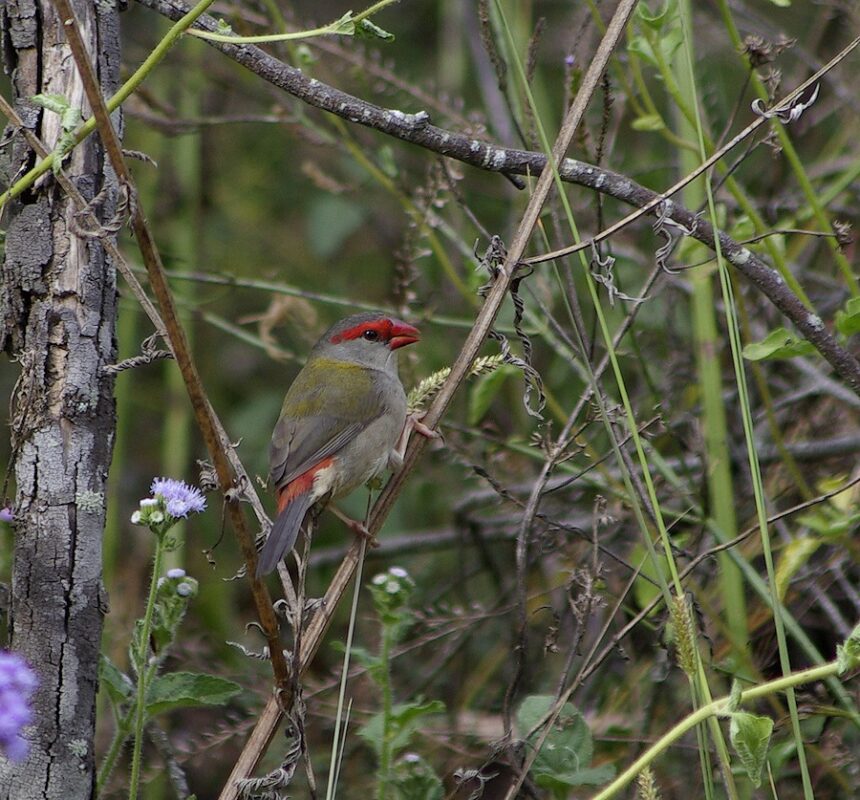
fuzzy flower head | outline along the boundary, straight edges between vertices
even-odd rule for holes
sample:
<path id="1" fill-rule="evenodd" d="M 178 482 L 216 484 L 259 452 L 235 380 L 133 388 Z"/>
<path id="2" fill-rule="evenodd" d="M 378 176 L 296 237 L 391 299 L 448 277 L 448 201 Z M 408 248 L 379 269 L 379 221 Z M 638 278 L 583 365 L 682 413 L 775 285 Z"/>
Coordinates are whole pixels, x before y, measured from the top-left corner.
<path id="1" fill-rule="evenodd" d="M 151 496 L 140 501 L 139 508 L 131 517 L 132 523 L 146 526 L 161 536 L 179 519 L 188 517 L 189 513 L 201 513 L 206 507 L 205 498 L 198 488 L 190 486 L 182 481 L 166 478 L 156 478 L 151 485 Z"/>
<path id="2" fill-rule="evenodd" d="M 416 584 L 406 570 L 395 566 L 383 573 L 379 573 L 372 578 L 370 588 L 377 611 L 383 616 L 390 614 L 397 615 L 400 610 L 405 608 Z"/>
<path id="3" fill-rule="evenodd" d="M 155 498 L 160 499 L 165 503 L 167 513 L 174 518 L 186 518 L 190 512 L 199 513 L 205 510 L 206 506 L 205 498 L 199 489 L 188 485 L 182 481 L 165 478 L 157 478 L 153 481 L 150 491 Z"/>
<path id="4" fill-rule="evenodd" d="M 23 659 L 18 654 L 0 651 L 0 752 L 12 761 L 21 761 L 26 757 L 29 745 L 20 734 L 22 728 L 32 722 L 32 711 L 29 704 L 29 699 L 36 685 L 36 676 Z"/>
<path id="5" fill-rule="evenodd" d="M 14 519 L 14 514 L 11 506 L 6 506 L 4 507 L 0 507 L 0 522 L 12 523 Z"/>

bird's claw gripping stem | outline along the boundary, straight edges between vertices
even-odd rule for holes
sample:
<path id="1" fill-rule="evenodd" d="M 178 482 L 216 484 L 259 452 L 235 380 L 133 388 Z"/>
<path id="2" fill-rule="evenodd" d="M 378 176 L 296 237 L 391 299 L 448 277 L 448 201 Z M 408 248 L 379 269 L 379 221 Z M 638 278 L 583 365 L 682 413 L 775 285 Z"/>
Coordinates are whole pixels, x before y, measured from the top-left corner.
<path id="1" fill-rule="evenodd" d="M 401 464 L 403 459 L 409 439 L 413 431 L 429 439 L 437 439 L 441 438 L 441 434 L 425 425 L 422 421 L 427 413 L 412 413 L 407 416 L 405 424 L 394 450 Z"/>
<path id="2" fill-rule="evenodd" d="M 375 536 L 371 533 L 363 523 L 348 516 L 332 505 L 328 508 L 355 534 L 364 537 L 370 547 L 378 547 L 379 543 Z"/>

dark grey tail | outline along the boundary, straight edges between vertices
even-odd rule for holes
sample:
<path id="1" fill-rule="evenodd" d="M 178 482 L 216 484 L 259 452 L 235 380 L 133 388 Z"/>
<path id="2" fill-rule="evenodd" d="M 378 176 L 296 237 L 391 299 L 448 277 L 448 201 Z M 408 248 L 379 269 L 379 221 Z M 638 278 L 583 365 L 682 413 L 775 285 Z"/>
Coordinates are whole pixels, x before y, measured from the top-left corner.
<path id="1" fill-rule="evenodd" d="M 305 492 L 292 500 L 276 518 L 258 558 L 256 573 L 258 578 L 271 572 L 285 555 L 293 549 L 302 523 L 307 512 L 311 505 L 310 492 Z"/>

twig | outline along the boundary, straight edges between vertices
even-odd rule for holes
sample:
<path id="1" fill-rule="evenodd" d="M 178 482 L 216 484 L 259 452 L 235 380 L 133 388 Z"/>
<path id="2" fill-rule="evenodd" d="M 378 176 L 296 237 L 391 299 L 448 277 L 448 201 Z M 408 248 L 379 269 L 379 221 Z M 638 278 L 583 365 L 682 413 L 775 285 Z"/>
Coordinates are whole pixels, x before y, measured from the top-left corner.
<path id="1" fill-rule="evenodd" d="M 432 125 L 426 112 L 408 114 L 374 105 L 309 77 L 254 46 L 207 42 L 263 79 L 312 106 L 410 143 L 485 170 L 510 175 L 543 175 L 547 160 L 543 153 L 506 148 Z M 663 213 L 666 219 L 681 225 L 690 235 L 713 250 L 716 246 L 712 225 L 669 198 L 708 169 L 768 120 L 758 116 L 751 124 L 692 172 L 663 193 L 654 192 L 617 173 L 573 159 L 558 158 L 557 165 L 562 180 L 591 188 L 634 206 L 638 209 L 594 238 L 579 245 L 528 259 L 526 263 L 536 263 L 564 255 L 607 237 L 645 214 Z M 785 284 L 780 275 L 757 256 L 721 231 L 720 244 L 724 257 L 756 286 L 798 329 L 814 346 L 855 393 L 860 395 L 860 362 L 830 334 L 819 317 L 810 311 Z M 774 109 L 788 107 L 806 89 L 848 56 L 860 43 L 858 36 L 827 64 L 775 105 Z M 142 4 L 172 19 L 180 19 L 187 9 L 175 0 L 137 0 Z M 203 14 L 194 25 L 205 30 L 215 31 L 218 23 L 212 18 Z"/>

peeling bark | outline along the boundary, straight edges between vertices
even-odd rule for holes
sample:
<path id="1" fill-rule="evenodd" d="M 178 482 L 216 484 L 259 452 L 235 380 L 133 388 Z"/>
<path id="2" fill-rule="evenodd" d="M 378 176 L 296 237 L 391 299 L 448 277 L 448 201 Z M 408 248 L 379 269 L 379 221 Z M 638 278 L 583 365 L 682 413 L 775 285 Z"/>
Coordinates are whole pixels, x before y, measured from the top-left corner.
<path id="1" fill-rule="evenodd" d="M 0 291 L 0 346 L 16 359 L 22 371 L 13 396 L 11 428 L 15 479 L 15 548 L 11 600 L 10 646 L 27 658 L 40 677 L 34 700 L 35 724 L 24 732 L 31 745 L 29 757 L 19 765 L 0 759 L 0 798 L 86 798 L 94 796 L 95 762 L 93 748 L 99 651 L 105 603 L 102 582 L 101 543 L 105 517 L 105 486 L 115 430 L 113 379 L 102 367 L 115 361 L 115 321 L 117 301 L 114 269 L 98 239 L 84 239 L 75 234 L 74 207 L 49 175 L 3 212 L 8 225 Z M 4 0 L 0 5 L 0 34 L 6 69 L 12 78 L 16 109 L 30 129 L 50 148 L 61 134 L 57 115 L 34 107 L 27 99 L 38 92 L 61 94 L 90 115 L 83 88 L 52 4 L 46 0 Z M 119 36 L 117 11 L 113 3 L 74 0 L 75 11 L 106 95 L 117 90 L 119 71 Z M 115 207 L 116 187 L 96 137 L 91 137 L 73 151 L 63 168 L 88 201 L 106 189 L 98 217 L 108 219 Z M 32 165 L 35 159 L 19 132 L 7 140 L 0 161 L 12 180 Z"/>

